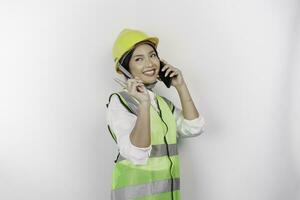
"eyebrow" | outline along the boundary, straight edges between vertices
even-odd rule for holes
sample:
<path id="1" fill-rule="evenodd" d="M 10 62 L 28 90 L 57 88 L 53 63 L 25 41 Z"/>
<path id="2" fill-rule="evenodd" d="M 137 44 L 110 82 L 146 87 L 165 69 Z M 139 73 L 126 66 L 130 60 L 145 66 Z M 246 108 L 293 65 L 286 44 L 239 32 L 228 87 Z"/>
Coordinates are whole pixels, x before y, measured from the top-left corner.
<path id="1" fill-rule="evenodd" d="M 152 50 L 147 54 L 150 54 L 156 51 Z M 140 54 L 138 55 L 133 56 L 133 57 L 142 56 L 144 55 Z"/>

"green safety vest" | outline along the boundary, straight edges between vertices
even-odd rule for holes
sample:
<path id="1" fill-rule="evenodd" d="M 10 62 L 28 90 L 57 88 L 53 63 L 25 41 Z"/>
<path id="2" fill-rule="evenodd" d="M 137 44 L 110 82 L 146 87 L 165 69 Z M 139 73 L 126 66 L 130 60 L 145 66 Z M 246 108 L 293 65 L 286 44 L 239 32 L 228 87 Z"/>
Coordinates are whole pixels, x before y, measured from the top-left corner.
<path id="1" fill-rule="evenodd" d="M 181 200 L 180 189 L 180 180 L 179 159 L 177 147 L 176 128 L 176 122 L 173 113 L 175 107 L 171 101 L 162 96 L 156 95 L 156 101 L 160 112 L 158 113 L 151 104 L 150 109 L 150 117 L 151 139 L 152 150 L 146 165 L 135 165 L 130 161 L 123 157 L 119 153 L 113 167 L 111 198 L 113 200 Z M 116 95 L 119 97 L 120 101 L 128 110 L 130 112 L 137 115 L 138 109 L 138 103 L 125 90 L 120 92 L 111 94 L 109 98 L 109 101 L 106 106 L 108 106 L 112 95 Z M 108 125 L 108 129 L 116 143 L 116 136 Z"/>

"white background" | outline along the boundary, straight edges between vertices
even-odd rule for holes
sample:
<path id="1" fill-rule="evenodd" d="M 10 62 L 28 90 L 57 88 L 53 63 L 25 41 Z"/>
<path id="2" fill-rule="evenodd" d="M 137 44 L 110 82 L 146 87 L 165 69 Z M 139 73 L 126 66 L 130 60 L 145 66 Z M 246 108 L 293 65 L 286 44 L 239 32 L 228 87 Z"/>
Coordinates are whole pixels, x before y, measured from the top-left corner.
<path id="1" fill-rule="evenodd" d="M 300 131 L 298 122 L 300 118 L 300 60 L 300 2 L 296 0 L 226 0 L 187 1 L 172 0 L 156 1 L 86 0 L 10 1 L 0 0 L 0 177 L 0 200 L 86 200 L 109 199 L 112 166 L 118 150 L 106 127 L 105 110 L 109 94 L 120 87 L 111 79 L 118 76 L 113 69 L 112 45 L 119 32 L 124 28 L 138 29 L 160 38 L 159 50 L 160 56 L 176 67 L 181 69 L 199 112 L 204 116 L 207 123 L 205 132 L 201 136 L 180 141 L 181 167 L 181 188 L 183 200 L 300 200 L 300 162 L 299 153 Z M 173 100 L 176 105 L 181 106 L 175 88 L 167 89 L 160 82 L 154 90 Z"/>

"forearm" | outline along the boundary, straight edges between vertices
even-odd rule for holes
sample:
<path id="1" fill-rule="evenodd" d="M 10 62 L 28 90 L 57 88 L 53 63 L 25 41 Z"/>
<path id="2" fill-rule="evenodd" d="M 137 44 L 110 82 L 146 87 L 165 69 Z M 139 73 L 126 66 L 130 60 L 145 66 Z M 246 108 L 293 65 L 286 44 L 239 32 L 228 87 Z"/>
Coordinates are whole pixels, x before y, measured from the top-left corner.
<path id="1" fill-rule="evenodd" d="M 140 103 L 139 106 L 137 118 L 135 125 L 130 135 L 130 139 L 132 144 L 138 147 L 142 148 L 149 147 L 151 143 L 150 124 L 150 103 L 148 102 L 142 102 L 144 103 Z"/>
<path id="2" fill-rule="evenodd" d="M 192 120 L 200 116 L 199 115 L 199 114 L 196 107 L 195 107 L 194 103 L 190 94 L 187 86 L 185 82 L 184 84 L 180 85 L 181 86 L 176 87 L 176 89 L 179 95 L 181 103 L 182 109 L 183 117 L 188 120 Z"/>

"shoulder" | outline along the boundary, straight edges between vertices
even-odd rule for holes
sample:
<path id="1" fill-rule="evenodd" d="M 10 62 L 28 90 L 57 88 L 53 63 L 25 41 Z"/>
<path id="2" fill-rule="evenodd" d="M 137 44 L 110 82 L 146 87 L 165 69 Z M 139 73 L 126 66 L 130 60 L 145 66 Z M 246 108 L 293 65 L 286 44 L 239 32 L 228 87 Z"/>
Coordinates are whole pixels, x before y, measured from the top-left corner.
<path id="1" fill-rule="evenodd" d="M 109 101 L 107 105 L 108 108 L 112 108 L 121 107 L 120 97 L 119 97 L 118 93 L 114 93 L 109 96 Z"/>
<path id="2" fill-rule="evenodd" d="M 122 99 L 120 93 L 121 92 L 123 91 L 117 91 L 112 93 L 111 93 L 108 98 L 108 103 L 106 105 L 108 109 L 121 109 L 125 107 L 123 106 L 122 105 Z"/>
<path id="3" fill-rule="evenodd" d="M 108 109 L 108 111 L 113 110 L 117 110 L 129 112 L 134 114 L 135 112 L 133 111 L 135 111 L 130 102 L 131 102 L 131 98 L 129 94 L 124 90 L 117 92 L 115 92 L 109 95 L 109 99 L 107 104 L 106 105 Z"/>

